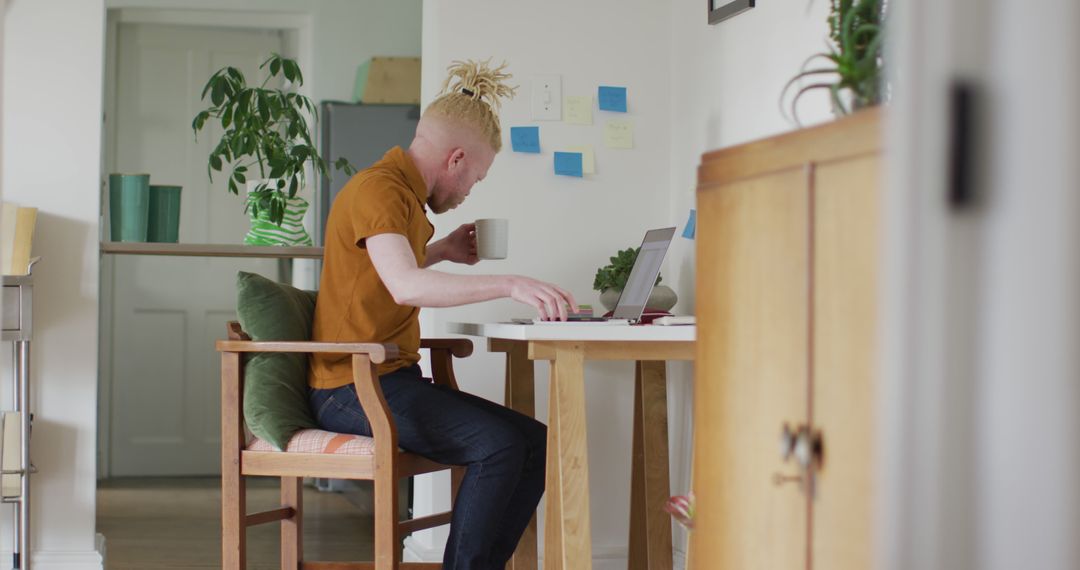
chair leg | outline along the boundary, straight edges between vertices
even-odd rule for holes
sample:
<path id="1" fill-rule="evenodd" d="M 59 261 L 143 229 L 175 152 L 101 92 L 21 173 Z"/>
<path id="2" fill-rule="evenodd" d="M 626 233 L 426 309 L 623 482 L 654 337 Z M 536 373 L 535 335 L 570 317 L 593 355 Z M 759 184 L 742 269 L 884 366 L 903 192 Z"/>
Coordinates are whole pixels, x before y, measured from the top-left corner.
<path id="1" fill-rule="evenodd" d="M 375 558 L 375 570 L 398 570 L 401 559 L 401 544 L 399 539 L 400 533 L 398 525 L 399 516 L 398 503 L 398 483 L 391 467 L 382 472 L 377 468 L 374 482 L 375 538 L 374 550 Z"/>
<path id="2" fill-rule="evenodd" d="M 222 476 L 222 570 L 246 570 L 246 485 L 244 477 L 240 475 L 238 470 L 226 469 Z"/>
<path id="3" fill-rule="evenodd" d="M 456 466 L 451 468 L 451 506 L 453 507 L 456 503 L 456 498 L 461 486 L 465 473 L 465 467 Z"/>
<path id="4" fill-rule="evenodd" d="M 303 479 L 298 477 L 280 477 L 280 498 L 281 506 L 291 508 L 295 511 L 292 517 L 281 521 L 281 570 L 299 570 L 301 561 L 303 557 L 302 506 L 302 487 Z"/>

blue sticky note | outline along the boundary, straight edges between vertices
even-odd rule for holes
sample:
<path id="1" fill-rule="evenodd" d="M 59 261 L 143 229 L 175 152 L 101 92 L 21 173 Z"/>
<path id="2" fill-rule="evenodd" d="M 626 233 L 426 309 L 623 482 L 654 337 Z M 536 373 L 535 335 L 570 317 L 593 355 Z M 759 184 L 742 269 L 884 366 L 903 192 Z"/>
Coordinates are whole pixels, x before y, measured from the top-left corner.
<path id="1" fill-rule="evenodd" d="M 530 153 L 540 153 L 539 127 L 535 126 L 528 126 L 526 127 L 511 127 L 511 138 L 512 148 L 514 152 Z"/>
<path id="2" fill-rule="evenodd" d="M 681 237 L 693 240 L 696 235 L 696 209 L 690 209 L 689 217 Z"/>
<path id="3" fill-rule="evenodd" d="M 599 109 L 604 111 L 627 112 L 627 89 L 624 87 L 600 86 L 598 93 Z"/>
<path id="4" fill-rule="evenodd" d="M 554 152 L 554 169 L 556 175 L 583 177 L 583 153 L 559 152 Z"/>

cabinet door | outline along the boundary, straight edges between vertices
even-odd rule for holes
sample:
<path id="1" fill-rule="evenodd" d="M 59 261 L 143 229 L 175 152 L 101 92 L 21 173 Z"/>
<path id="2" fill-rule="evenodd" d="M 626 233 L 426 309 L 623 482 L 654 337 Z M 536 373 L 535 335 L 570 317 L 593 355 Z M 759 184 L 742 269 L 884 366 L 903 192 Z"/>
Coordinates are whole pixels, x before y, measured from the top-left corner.
<path id="1" fill-rule="evenodd" d="M 699 570 L 792 570 L 805 568 L 807 543 L 807 497 L 795 482 L 775 485 L 774 475 L 797 476 L 796 464 L 782 462 L 778 443 L 782 424 L 804 424 L 807 420 L 808 205 L 806 175 L 799 169 L 703 190 L 698 193 L 697 266 L 697 313 L 699 321 L 695 387 L 694 487 L 698 504 L 695 530 L 691 535 L 690 566 Z"/>
<path id="2" fill-rule="evenodd" d="M 814 334 L 813 423 L 823 436 L 823 460 L 812 505 L 812 568 L 823 570 L 861 570 L 872 567 L 872 480 L 875 396 L 877 264 L 878 258 L 878 216 L 879 158 L 873 155 L 820 165 L 816 172 L 815 197 Z"/>

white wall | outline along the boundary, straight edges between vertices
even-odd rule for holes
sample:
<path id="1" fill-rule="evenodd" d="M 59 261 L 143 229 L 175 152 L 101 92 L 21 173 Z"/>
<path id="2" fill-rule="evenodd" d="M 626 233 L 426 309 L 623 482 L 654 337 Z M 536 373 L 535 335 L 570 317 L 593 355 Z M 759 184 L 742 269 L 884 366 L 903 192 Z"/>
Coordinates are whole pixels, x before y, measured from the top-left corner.
<path id="1" fill-rule="evenodd" d="M 672 2 L 671 31 L 671 172 L 670 178 L 673 214 L 684 221 L 689 209 L 694 207 L 697 167 L 704 152 L 778 134 L 794 127 L 781 116 L 778 100 L 785 83 L 798 73 L 804 61 L 813 54 L 825 50 L 828 31 L 826 19 L 829 1 L 813 0 L 790 2 L 758 2 L 755 8 L 715 25 L 708 25 L 703 2 L 683 1 Z M 670 261 L 675 264 L 679 297 L 693 298 L 693 244 L 683 241 L 675 244 Z M 808 125 L 831 117 L 827 97 L 819 93 L 810 93 L 802 98 L 799 107 L 801 120 Z"/>
<path id="2" fill-rule="evenodd" d="M 33 478 L 33 520 L 36 568 L 101 568 L 94 544 L 96 388 L 97 383 L 98 233 L 102 91 L 102 55 L 104 43 L 104 8 L 102 0 L 54 0 L 50 2 L 15 0 L 9 5 L 4 31 L 3 98 L 3 185 L 5 199 L 40 208 L 33 252 L 44 259 L 35 269 L 35 300 L 33 357 L 33 395 L 35 415 L 32 458 L 39 471 Z M 5 386 L 11 380 L 5 369 Z"/>
<path id="3" fill-rule="evenodd" d="M 434 218 L 437 237 L 476 217 L 505 217 L 510 219 L 509 259 L 482 263 L 470 268 L 436 266 L 442 270 L 476 273 L 521 273 L 558 283 L 573 292 L 579 302 L 599 306 L 598 294 L 590 289 L 596 269 L 618 250 L 639 244 L 645 229 L 676 223 L 668 214 L 669 101 L 667 4 L 640 0 L 618 3 L 559 0 L 538 4 L 461 0 L 450 5 L 431 0 L 424 3 L 424 101 L 431 101 L 451 60 L 462 58 L 508 60 L 515 82 L 522 87 L 517 98 L 503 106 L 504 151 L 498 156 L 487 177 L 458 210 Z M 596 568 L 625 567 L 629 511 L 628 507 L 633 385 L 630 363 L 587 366 L 588 434 L 590 452 L 592 524 Z M 603 147 L 603 121 L 614 114 L 594 111 L 594 126 L 573 126 L 562 123 L 531 121 L 529 107 L 530 75 L 549 73 L 562 74 L 563 95 L 593 95 L 602 83 L 629 87 L 629 118 L 636 124 L 635 149 L 621 152 Z M 501 356 L 488 354 L 479 342 L 477 354 L 460 365 L 458 376 L 464 388 L 499 402 L 503 396 L 503 366 Z M 447 321 L 487 320 L 530 315 L 531 309 L 508 300 L 467 307 L 425 312 L 425 334 L 442 334 Z M 596 148 L 597 175 L 581 180 L 553 176 L 552 151 L 561 144 L 590 143 Z M 509 147 L 510 126 L 540 124 L 543 155 L 513 154 Z M 547 375 L 545 366 L 537 366 L 537 416 L 546 421 Z"/>

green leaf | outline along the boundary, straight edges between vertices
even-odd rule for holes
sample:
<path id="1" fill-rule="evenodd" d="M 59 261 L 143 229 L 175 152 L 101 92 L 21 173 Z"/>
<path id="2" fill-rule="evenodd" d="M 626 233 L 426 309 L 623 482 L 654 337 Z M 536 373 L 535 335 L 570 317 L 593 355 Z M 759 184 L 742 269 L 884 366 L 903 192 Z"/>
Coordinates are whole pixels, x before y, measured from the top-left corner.
<path id="1" fill-rule="evenodd" d="M 339 157 L 335 162 L 334 166 L 338 170 L 342 171 L 348 176 L 354 175 L 357 171 L 355 167 L 349 162 L 347 158 L 343 157 Z"/>
<path id="2" fill-rule="evenodd" d="M 209 159 L 210 161 L 210 166 L 216 171 L 221 171 L 222 167 L 222 160 L 220 156 L 216 154 L 212 154 Z"/>
<path id="3" fill-rule="evenodd" d="M 234 170 L 233 174 L 233 178 L 235 179 L 237 183 L 242 184 L 246 184 L 246 177 L 244 173 L 238 170 Z"/>
<path id="4" fill-rule="evenodd" d="M 227 107 L 223 115 L 221 120 L 223 128 L 228 129 L 232 123 L 233 113 L 233 107 Z"/>
<path id="5" fill-rule="evenodd" d="M 298 190 L 299 180 L 297 176 L 293 176 L 290 183 L 288 196 L 291 198 L 295 197 Z"/>
<path id="6" fill-rule="evenodd" d="M 258 98 L 258 106 L 259 114 L 262 119 L 264 123 L 269 123 L 271 116 L 268 102 L 264 92 L 260 92 Z"/>
<path id="7" fill-rule="evenodd" d="M 302 84 L 302 79 L 298 81 L 300 75 L 299 68 L 295 61 L 287 59 L 283 59 L 282 63 L 285 77 L 291 82 L 298 84 Z"/>
<path id="8" fill-rule="evenodd" d="M 271 60 L 270 65 L 270 71 L 271 75 L 278 75 L 281 68 L 281 60 L 275 57 Z"/>
<path id="9" fill-rule="evenodd" d="M 223 83 L 219 78 L 212 80 L 213 84 L 211 98 L 212 103 L 216 106 L 220 106 L 224 101 L 224 88 Z"/>
<path id="10" fill-rule="evenodd" d="M 236 99 L 237 101 L 235 114 L 237 122 L 240 123 L 246 122 L 251 98 L 252 89 L 246 89 L 239 93 Z"/>

